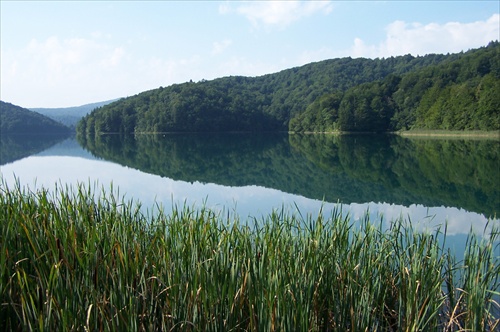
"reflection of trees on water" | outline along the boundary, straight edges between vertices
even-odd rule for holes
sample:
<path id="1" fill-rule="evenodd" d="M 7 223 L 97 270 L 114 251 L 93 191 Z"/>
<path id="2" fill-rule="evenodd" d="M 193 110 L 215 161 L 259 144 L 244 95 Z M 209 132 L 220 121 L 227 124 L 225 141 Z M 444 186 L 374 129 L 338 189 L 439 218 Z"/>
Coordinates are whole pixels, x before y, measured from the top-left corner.
<path id="1" fill-rule="evenodd" d="M 49 134 L 36 135 L 20 134 L 15 135 L 2 135 L 0 139 L 0 165 L 4 165 L 29 156 L 43 151 L 67 138 L 70 135 L 64 134 L 51 135 Z"/>
<path id="2" fill-rule="evenodd" d="M 97 156 L 153 174 L 190 182 L 196 181 L 232 186 L 257 185 L 330 202 L 384 202 L 407 205 L 415 203 L 427 206 L 453 206 L 488 215 L 496 214 L 499 205 L 498 142 L 485 140 L 415 140 L 392 136 L 355 136 L 259 134 L 191 134 L 187 135 L 146 135 L 126 136 L 112 135 L 100 136 L 94 141 L 81 142 L 85 147 Z"/>
<path id="3" fill-rule="evenodd" d="M 478 212 L 490 216 L 495 215 L 500 204 L 499 185 L 500 180 L 498 164 L 499 141 L 490 140 L 426 139 L 408 139 L 395 136 L 353 136 L 348 135 L 340 137 L 324 136 L 291 136 L 291 144 L 301 151 L 310 160 L 324 169 L 338 174 L 342 172 L 354 182 L 366 184 L 352 189 L 358 197 L 370 196 L 373 202 L 387 202 L 407 205 L 414 203 L 430 206 L 452 206 Z M 367 192 L 373 188 L 375 192 Z"/>

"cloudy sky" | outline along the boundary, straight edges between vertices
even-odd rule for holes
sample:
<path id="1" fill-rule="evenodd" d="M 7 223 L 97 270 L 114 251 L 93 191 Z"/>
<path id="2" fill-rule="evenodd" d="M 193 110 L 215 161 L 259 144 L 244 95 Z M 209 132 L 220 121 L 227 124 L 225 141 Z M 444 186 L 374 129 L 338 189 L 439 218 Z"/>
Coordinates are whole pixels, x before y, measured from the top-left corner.
<path id="1" fill-rule="evenodd" d="M 500 1 L 264 1 L 139 1 L 15 1 L 1 0 L 0 5 L 1 78 L 0 99 L 24 107 L 69 107 L 134 95 L 143 91 L 173 84 L 232 75 L 258 76 L 320 60 L 349 56 L 375 58 L 407 54 L 420 55 L 431 53 L 453 53 L 484 46 L 490 41 L 500 39 Z"/>

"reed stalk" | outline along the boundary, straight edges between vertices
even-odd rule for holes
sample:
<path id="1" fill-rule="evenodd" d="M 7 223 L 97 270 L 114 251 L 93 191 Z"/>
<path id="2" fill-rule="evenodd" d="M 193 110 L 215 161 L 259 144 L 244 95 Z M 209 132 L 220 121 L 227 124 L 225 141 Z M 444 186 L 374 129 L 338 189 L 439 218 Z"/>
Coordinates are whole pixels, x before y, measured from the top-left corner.
<path id="1" fill-rule="evenodd" d="M 433 234 L 415 231 L 410 220 L 395 220 L 389 229 L 383 229 L 381 220 L 370 220 L 368 215 L 358 224 L 336 210 L 326 217 L 323 210 L 314 218 L 282 208 L 260 218 L 239 220 L 238 216 L 203 208 L 176 206 L 169 212 L 158 206 L 145 213 L 138 202 L 126 201 L 115 188 L 99 190 L 96 185 L 58 186 L 51 192 L 45 189 L 32 191 L 17 184 L 11 188 L 4 182 L 0 182 L 0 329 L 18 331 L 28 330 L 47 331 L 57 330 L 110 331 L 120 330 L 143 331 L 157 330 L 208 331 L 410 331 L 436 330 L 445 331 L 470 330 L 493 331 L 499 327 L 499 231 L 496 225 L 488 235 L 470 233 L 464 258 L 461 262 L 441 244 L 447 230 L 436 229 Z"/>

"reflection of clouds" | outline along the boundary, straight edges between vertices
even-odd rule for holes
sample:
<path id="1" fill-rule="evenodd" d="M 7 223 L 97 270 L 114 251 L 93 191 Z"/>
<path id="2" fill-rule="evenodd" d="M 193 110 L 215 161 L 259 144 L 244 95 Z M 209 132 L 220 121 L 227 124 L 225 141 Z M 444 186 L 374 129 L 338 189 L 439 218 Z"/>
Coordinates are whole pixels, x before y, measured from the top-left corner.
<path id="1" fill-rule="evenodd" d="M 252 217 L 259 219 L 263 215 L 268 215 L 274 210 L 280 210 L 284 208 L 286 212 L 298 215 L 297 206 L 301 215 L 315 217 L 321 209 L 326 217 L 330 216 L 333 210 L 341 208 L 338 204 L 324 202 L 282 192 L 278 190 L 255 186 L 233 187 L 195 182 L 191 183 L 164 178 L 109 162 L 72 157 L 50 156 L 52 157 L 29 157 L 1 167 L 0 173 L 10 187 L 14 184 L 14 176 L 19 179 L 21 185 L 34 187 L 35 179 L 37 187 L 55 188 L 56 183 L 69 184 L 96 182 L 106 190 L 112 184 L 126 200 L 133 199 L 141 202 L 144 208 L 150 209 L 157 203 L 163 207 L 166 212 L 171 211 L 173 204 L 182 207 L 185 203 L 189 206 L 200 206 L 205 205 L 209 208 L 227 213 L 237 213 L 242 220 Z M 399 218 L 410 219 L 416 230 L 434 229 L 441 225 L 443 230 L 446 221 L 448 235 L 467 234 L 471 229 L 481 234 L 486 227 L 490 231 L 494 223 L 500 227 L 500 219 L 489 222 L 483 215 L 451 207 L 429 207 L 413 204 L 408 207 L 394 204 L 369 202 L 361 204 L 357 203 L 341 204 L 343 215 L 348 213 L 355 220 L 361 220 L 368 212 L 371 220 L 378 220 L 383 216 L 384 227 L 388 227 L 390 222 Z"/>
<path id="2" fill-rule="evenodd" d="M 491 231 L 493 225 L 500 226 L 500 219 L 491 220 L 480 214 L 453 207 L 427 207 L 417 204 L 413 204 L 407 207 L 399 205 L 384 203 L 376 203 L 372 202 L 362 204 L 354 203 L 345 206 L 347 210 L 354 219 L 357 220 L 365 216 L 367 210 L 369 210 L 372 220 L 377 220 L 379 216 L 383 216 L 385 225 L 389 226 L 391 222 L 402 217 L 406 220 L 410 219 L 416 230 L 433 230 L 440 226 L 443 231 L 446 223 L 447 227 L 447 234 L 451 235 L 464 234 L 468 234 L 471 229 L 477 233 L 483 233 L 484 230 Z"/>

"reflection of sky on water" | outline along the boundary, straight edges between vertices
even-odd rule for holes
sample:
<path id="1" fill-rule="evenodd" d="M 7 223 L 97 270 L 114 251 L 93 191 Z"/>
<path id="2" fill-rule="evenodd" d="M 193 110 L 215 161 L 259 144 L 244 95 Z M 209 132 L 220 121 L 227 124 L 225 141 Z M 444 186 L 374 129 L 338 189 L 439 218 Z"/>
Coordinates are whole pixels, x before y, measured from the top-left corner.
<path id="1" fill-rule="evenodd" d="M 112 182 L 114 187 L 119 189 L 120 195 L 124 195 L 126 200 L 133 199 L 141 202 L 143 207 L 150 208 L 159 202 L 168 212 L 172 207 L 172 203 L 179 205 L 200 206 L 204 204 L 210 208 L 238 214 L 243 221 L 249 216 L 260 219 L 260 216 L 269 214 L 273 209 L 279 210 L 283 207 L 291 213 L 296 213 L 296 205 L 303 216 L 310 215 L 315 216 L 322 209 L 327 217 L 333 209 L 340 208 L 337 204 L 327 203 L 258 186 L 232 187 L 214 184 L 192 183 L 177 181 L 153 175 L 106 161 L 64 156 L 31 156 L 3 166 L 0 169 L 2 176 L 9 186 L 13 186 L 16 176 L 22 185 L 54 188 L 56 183 L 69 184 L 96 182 L 107 190 Z M 372 220 L 380 220 L 381 214 L 386 226 L 399 217 L 410 218 L 416 229 L 433 228 L 447 222 L 449 235 L 467 234 L 471 228 L 481 234 L 489 221 L 482 215 L 452 207 L 426 207 L 419 205 L 404 206 L 385 203 L 370 202 L 361 204 L 355 203 L 342 205 L 343 214 L 348 213 L 356 220 L 364 217 L 368 210 Z M 498 219 L 489 224 L 487 228 L 491 229 L 492 223 L 500 224 Z"/>

